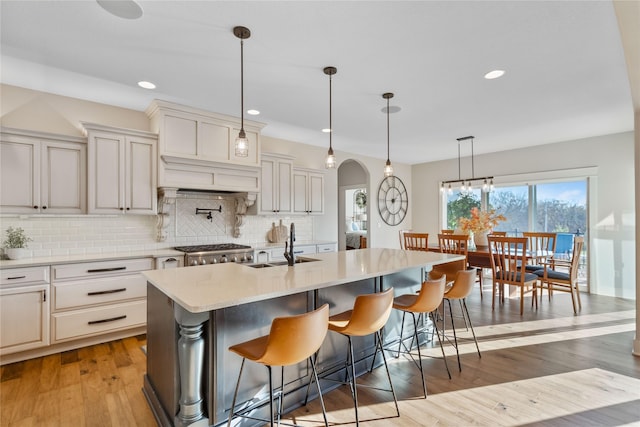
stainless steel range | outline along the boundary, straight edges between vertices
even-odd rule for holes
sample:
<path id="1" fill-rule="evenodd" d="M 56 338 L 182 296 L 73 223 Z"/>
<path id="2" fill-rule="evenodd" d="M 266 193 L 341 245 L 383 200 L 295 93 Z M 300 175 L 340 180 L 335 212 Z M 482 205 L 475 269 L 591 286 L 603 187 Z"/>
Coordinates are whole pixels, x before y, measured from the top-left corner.
<path id="1" fill-rule="evenodd" d="M 219 244 L 189 246 L 175 247 L 174 249 L 185 253 L 184 266 L 190 266 L 224 263 L 230 262 L 247 263 L 253 261 L 253 250 L 251 246 L 242 245 L 231 243 Z"/>

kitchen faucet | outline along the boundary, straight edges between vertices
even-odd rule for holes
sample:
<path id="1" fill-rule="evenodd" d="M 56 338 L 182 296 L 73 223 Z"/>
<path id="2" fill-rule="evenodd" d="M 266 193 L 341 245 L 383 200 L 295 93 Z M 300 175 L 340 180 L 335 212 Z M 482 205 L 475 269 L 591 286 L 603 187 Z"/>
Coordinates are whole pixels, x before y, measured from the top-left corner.
<path id="1" fill-rule="evenodd" d="M 289 242 L 285 242 L 285 250 L 284 255 L 287 260 L 288 266 L 292 266 L 295 264 L 294 251 L 295 232 L 295 228 L 294 223 L 291 223 L 290 229 L 290 233 Z"/>

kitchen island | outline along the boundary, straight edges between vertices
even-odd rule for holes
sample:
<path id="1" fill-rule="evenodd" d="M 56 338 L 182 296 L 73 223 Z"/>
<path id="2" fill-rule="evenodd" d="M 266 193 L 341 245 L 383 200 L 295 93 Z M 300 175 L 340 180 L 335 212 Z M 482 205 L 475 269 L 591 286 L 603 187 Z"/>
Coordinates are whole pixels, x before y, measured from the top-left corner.
<path id="1" fill-rule="evenodd" d="M 396 295 L 417 290 L 426 271 L 439 264 L 448 264 L 457 269 L 464 265 L 464 256 L 380 248 L 316 254 L 293 266 L 246 265 L 233 263 L 144 272 L 148 281 L 147 300 L 147 372 L 145 378 L 144 391 L 159 424 L 164 426 L 219 425 L 227 419 L 232 396 L 241 360 L 226 349 L 231 345 L 266 334 L 274 317 L 298 314 L 311 310 L 327 302 L 332 313 L 351 309 L 355 296 L 394 287 Z M 308 373 L 306 364 L 302 363 L 296 368 L 285 369 L 285 387 L 288 409 L 299 405 Z M 245 366 L 247 378 L 239 392 L 239 402 L 263 397 L 266 372 L 258 366 Z M 328 370 L 344 357 L 344 344 L 336 334 L 329 334 L 318 355 L 319 369 Z M 356 349 L 357 357 L 362 358 L 375 347 L 372 336 L 358 344 Z M 392 336 L 399 329 L 400 317 L 394 314 L 385 328 L 385 336 Z"/>

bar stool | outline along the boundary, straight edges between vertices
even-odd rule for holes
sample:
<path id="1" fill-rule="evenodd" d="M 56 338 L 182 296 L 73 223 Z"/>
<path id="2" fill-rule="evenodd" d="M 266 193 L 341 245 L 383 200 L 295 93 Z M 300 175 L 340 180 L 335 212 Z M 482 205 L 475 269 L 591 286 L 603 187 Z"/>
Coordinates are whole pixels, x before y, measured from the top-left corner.
<path id="1" fill-rule="evenodd" d="M 398 405 L 382 344 L 382 336 L 380 332 L 386 323 L 391 313 L 393 301 L 393 287 L 382 292 L 356 296 L 353 309 L 331 316 L 329 320 L 328 329 L 341 334 L 347 337 L 349 349 L 345 366 L 347 381 L 351 387 L 355 411 L 356 425 L 359 425 L 357 390 L 355 364 L 352 341 L 353 336 L 366 336 L 376 334 L 376 356 L 379 349 L 381 352 L 391 390 L 379 389 L 392 392 L 398 418 L 400 414 Z M 349 375 L 348 367 L 349 363 L 351 368 L 351 374 Z M 375 362 L 375 355 L 371 367 Z"/>
<path id="2" fill-rule="evenodd" d="M 421 377 L 425 399 L 427 396 L 427 391 L 418 335 L 419 329 L 418 324 L 419 318 L 422 313 L 428 313 L 431 318 L 439 343 L 449 378 L 452 379 L 438 330 L 434 313 L 443 301 L 446 282 L 446 276 L 442 275 L 440 278 L 423 281 L 420 292 L 416 294 L 407 294 L 396 297 L 393 303 L 393 308 L 403 312 L 402 321 L 398 351 L 398 358 L 405 340 L 409 338 L 403 338 L 405 316 L 407 313 L 411 314 L 413 320 L 414 330 L 411 339 L 411 348 L 414 341 L 417 343 L 418 357 L 417 364 L 409 348 L 404 352 L 410 355 L 414 363 L 421 373 Z"/>
<path id="3" fill-rule="evenodd" d="M 444 293 L 444 300 L 448 304 L 454 339 L 454 346 L 456 350 L 459 371 L 461 371 L 461 364 L 459 354 L 458 343 L 451 304 L 451 300 L 459 300 L 462 312 L 462 316 L 466 326 L 470 327 L 479 357 L 481 358 L 481 354 L 466 304 L 466 298 L 472 291 L 475 282 L 476 272 L 474 267 L 470 269 L 462 270 L 457 272 L 455 279 L 451 287 Z M 444 338 L 446 327 L 446 312 L 443 308 L 443 324 L 442 333 Z"/>
<path id="4" fill-rule="evenodd" d="M 269 335 L 258 338 L 231 346 L 229 350 L 237 354 L 243 358 L 234 394 L 228 422 L 229 427 L 234 416 L 242 416 L 251 410 L 257 407 L 257 405 L 242 409 L 240 413 L 235 413 L 235 406 L 244 364 L 246 359 L 259 363 L 267 367 L 269 378 L 269 401 L 271 418 L 270 423 L 274 426 L 274 397 L 272 373 L 272 366 L 281 366 L 283 371 L 285 366 L 293 365 L 308 359 L 312 368 L 313 376 L 317 386 L 325 424 L 327 426 L 326 412 L 321 390 L 318 382 L 315 364 L 312 356 L 317 352 L 324 340 L 328 329 L 328 320 L 329 308 L 327 303 L 311 312 L 293 316 L 275 318 L 272 322 Z M 282 380 L 279 391 L 278 420 L 279 424 L 282 407 L 284 374 Z"/>

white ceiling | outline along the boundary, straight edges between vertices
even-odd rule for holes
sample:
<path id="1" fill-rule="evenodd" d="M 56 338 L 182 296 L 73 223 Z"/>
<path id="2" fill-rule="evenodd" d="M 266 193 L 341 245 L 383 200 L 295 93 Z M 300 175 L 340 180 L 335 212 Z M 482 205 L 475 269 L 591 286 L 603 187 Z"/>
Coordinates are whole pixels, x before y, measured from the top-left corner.
<path id="1" fill-rule="evenodd" d="M 339 70 L 333 78 L 333 146 L 338 152 L 343 151 L 385 159 L 387 137 L 384 92 L 396 93 L 390 104 L 402 110 L 390 116 L 391 160 L 412 164 L 458 156 L 456 138 L 474 134 L 475 154 L 633 130 L 633 109 L 623 50 L 612 3 L 604 1 L 139 1 L 145 13 L 139 20 L 125 20 L 109 14 L 94 1 L 1 1 L 1 79 L 3 83 L 144 111 L 154 97 L 238 117 L 240 113 L 240 42 L 231 31 L 236 24 L 248 27 L 253 34 L 245 43 L 245 107 L 261 110 L 257 120 L 266 123 L 263 135 L 328 147 L 329 137 L 319 130 L 328 127 L 329 81 L 322 68 L 331 65 Z M 505 77 L 486 81 L 482 75 L 493 69 L 506 69 Z M 157 83 L 157 90 L 147 91 L 136 86 L 139 79 Z"/>

